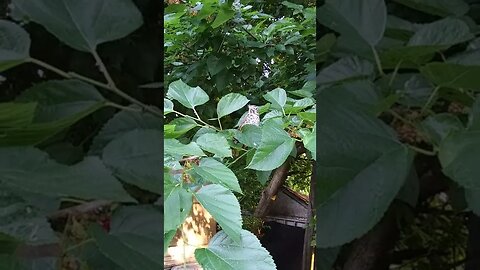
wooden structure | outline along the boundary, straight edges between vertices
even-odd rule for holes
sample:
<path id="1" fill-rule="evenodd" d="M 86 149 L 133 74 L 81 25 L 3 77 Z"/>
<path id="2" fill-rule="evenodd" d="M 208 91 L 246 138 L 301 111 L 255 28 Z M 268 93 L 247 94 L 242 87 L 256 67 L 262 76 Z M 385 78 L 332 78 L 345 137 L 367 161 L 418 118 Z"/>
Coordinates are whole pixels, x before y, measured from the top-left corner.
<path id="1" fill-rule="evenodd" d="M 267 228 L 265 233 L 260 240 L 262 244 L 271 254 L 277 266 L 277 270 L 301 270 L 302 266 L 304 238 L 306 229 L 308 222 L 309 200 L 308 196 L 298 193 L 287 187 L 283 186 L 279 188 L 278 192 L 270 204 L 263 219 Z"/>
<path id="2" fill-rule="evenodd" d="M 268 209 L 263 221 L 271 221 L 286 225 L 291 226 L 302 228 L 306 228 L 307 223 L 309 198 L 307 196 L 294 191 L 286 186 L 282 186 L 275 198 Z"/>
<path id="3" fill-rule="evenodd" d="M 197 270 L 201 270 L 201 268 L 196 262 L 194 255 L 195 248 L 206 247 L 211 239 L 216 233 L 216 222 L 208 212 L 196 201 L 194 201 L 191 214 L 187 218 L 182 226 L 184 235 L 186 242 L 184 243 L 182 236 L 182 231 L 178 230 L 176 235 L 172 241 L 164 257 L 164 269 L 174 270 L 177 269 L 183 269 L 184 261 L 187 265 L 186 269 Z"/>

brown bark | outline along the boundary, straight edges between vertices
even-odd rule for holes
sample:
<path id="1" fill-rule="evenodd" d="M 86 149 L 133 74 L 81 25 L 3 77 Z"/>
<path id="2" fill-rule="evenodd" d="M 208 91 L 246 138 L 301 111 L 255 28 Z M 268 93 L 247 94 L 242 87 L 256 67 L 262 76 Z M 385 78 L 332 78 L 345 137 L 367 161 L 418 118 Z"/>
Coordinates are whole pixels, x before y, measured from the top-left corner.
<path id="1" fill-rule="evenodd" d="M 64 218 L 68 216 L 75 215 L 79 215 L 85 213 L 91 212 L 97 209 L 104 207 L 110 206 L 113 202 L 105 200 L 96 200 L 79 205 L 59 210 L 53 213 L 48 216 L 49 219 L 55 219 Z"/>
<path id="2" fill-rule="evenodd" d="M 292 158 L 290 155 L 285 162 L 278 168 L 274 172 L 271 180 L 267 187 L 263 191 L 258 205 L 255 210 L 254 215 L 255 217 L 262 218 L 266 215 L 273 199 L 278 192 L 280 188 L 285 182 L 287 178 L 290 167 L 290 163 L 292 162 Z M 296 145 L 297 152 L 297 156 L 304 154 L 306 150 L 303 143 L 297 142 Z"/>
<path id="3" fill-rule="evenodd" d="M 383 258 L 388 258 L 387 253 L 393 248 L 398 236 L 398 229 L 396 225 L 396 216 L 393 206 L 387 212 L 383 219 L 369 232 L 353 243 L 348 257 L 344 265 L 343 270 L 363 270 L 384 269 L 383 263 L 386 263 Z"/>
<path id="4" fill-rule="evenodd" d="M 289 157 L 280 167 L 276 169 L 269 184 L 263 191 L 258 205 L 254 212 L 254 216 L 260 218 L 264 217 L 267 213 L 272 201 L 272 200 L 277 193 L 280 188 L 284 183 L 287 177 L 288 172 L 290 168 L 291 157 Z"/>

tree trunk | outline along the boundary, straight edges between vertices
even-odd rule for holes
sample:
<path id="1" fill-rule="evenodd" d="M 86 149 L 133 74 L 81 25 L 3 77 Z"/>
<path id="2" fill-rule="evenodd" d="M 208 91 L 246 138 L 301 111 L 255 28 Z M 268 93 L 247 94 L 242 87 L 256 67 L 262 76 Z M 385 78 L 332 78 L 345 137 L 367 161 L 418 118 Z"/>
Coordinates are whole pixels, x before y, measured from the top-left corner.
<path id="1" fill-rule="evenodd" d="M 274 171 L 271 181 L 262 193 L 259 203 L 254 213 L 254 217 L 262 218 L 266 215 L 271 204 L 272 200 L 277 193 L 280 188 L 284 183 L 287 177 L 290 167 L 291 157 L 289 157 L 281 166 Z"/>
<path id="2" fill-rule="evenodd" d="M 398 229 L 396 225 L 396 215 L 394 207 L 390 207 L 383 219 L 370 231 L 362 237 L 354 242 L 347 259 L 342 270 L 365 270 L 384 269 L 388 269 L 388 264 L 385 260 L 389 251 L 393 248 L 398 237 Z"/>

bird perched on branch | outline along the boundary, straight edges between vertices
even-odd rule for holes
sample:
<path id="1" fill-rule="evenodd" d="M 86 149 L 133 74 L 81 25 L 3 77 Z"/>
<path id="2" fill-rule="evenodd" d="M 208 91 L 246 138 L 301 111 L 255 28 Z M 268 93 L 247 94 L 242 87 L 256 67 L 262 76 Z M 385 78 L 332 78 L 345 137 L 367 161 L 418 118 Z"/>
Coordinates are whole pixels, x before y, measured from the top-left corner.
<path id="1" fill-rule="evenodd" d="M 260 119 L 258 110 L 258 106 L 252 105 L 248 105 L 248 112 L 243 120 L 239 125 L 239 129 L 241 130 L 243 126 L 248 124 L 253 125 L 259 126 L 260 122 Z"/>

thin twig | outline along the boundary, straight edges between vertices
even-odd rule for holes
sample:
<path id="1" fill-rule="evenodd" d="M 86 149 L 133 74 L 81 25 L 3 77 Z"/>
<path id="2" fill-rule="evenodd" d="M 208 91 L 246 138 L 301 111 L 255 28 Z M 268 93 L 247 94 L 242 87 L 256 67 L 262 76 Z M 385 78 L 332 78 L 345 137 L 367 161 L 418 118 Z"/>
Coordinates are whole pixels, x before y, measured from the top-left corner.
<path id="1" fill-rule="evenodd" d="M 220 118 L 217 118 L 218 120 L 220 130 L 223 130 L 222 124 L 221 123 Z"/>
<path id="2" fill-rule="evenodd" d="M 211 125 L 205 122 L 201 119 L 190 116 L 191 115 L 184 114 L 178 111 L 173 110 L 172 112 L 191 119 L 197 122 L 197 121 L 201 123 L 218 131 L 220 130 L 214 126 Z M 200 124 L 199 126 L 201 126 Z"/>
<path id="3" fill-rule="evenodd" d="M 141 110 L 134 108 L 126 106 L 121 105 L 113 102 L 106 102 L 105 105 L 108 106 L 123 110 L 134 112 L 141 112 Z"/>
<path id="4" fill-rule="evenodd" d="M 226 166 L 229 167 L 235 163 L 248 153 L 255 148 L 252 148 L 250 149 L 244 153 L 242 154 L 233 161 Z"/>
<path id="5" fill-rule="evenodd" d="M 89 243 L 94 242 L 94 239 L 92 238 L 88 238 L 90 239 L 87 239 L 79 243 L 72 246 L 71 246 L 65 250 L 65 254 L 70 252 Z"/>
<path id="6" fill-rule="evenodd" d="M 435 97 L 440 88 L 438 85 L 433 91 L 429 97 L 427 101 L 424 106 L 423 106 L 421 110 L 421 114 L 424 115 L 425 111 L 430 108 L 431 104 L 431 103 Z"/>
<path id="7" fill-rule="evenodd" d="M 105 64 L 104 63 L 101 58 L 98 54 L 96 50 L 92 50 L 91 52 L 94 57 L 97 64 L 100 70 L 103 74 L 108 83 L 109 86 L 116 89 L 117 88 L 116 85 L 108 71 Z"/>
<path id="8" fill-rule="evenodd" d="M 139 106 L 144 110 L 154 115 L 159 117 L 163 117 L 162 113 L 141 102 L 127 94 L 121 90 L 115 87 L 110 86 L 110 85 L 99 82 L 92 79 L 73 72 L 66 72 L 59 69 L 49 64 L 37 59 L 33 58 L 28 58 L 27 61 L 35 64 L 60 75 L 68 79 L 77 79 L 91 84 L 110 91 L 130 102 Z"/>
<path id="9" fill-rule="evenodd" d="M 75 206 L 59 210 L 53 213 L 48 216 L 49 219 L 56 219 L 72 215 L 76 215 L 93 211 L 99 208 L 108 206 L 112 204 L 113 202 L 106 200 L 95 200 L 97 201 L 93 201 L 85 203 Z"/>
<path id="10" fill-rule="evenodd" d="M 409 145 L 407 146 L 416 152 L 429 156 L 436 156 L 436 152 L 423 149 L 417 147 L 412 145 Z"/>
<path id="11" fill-rule="evenodd" d="M 381 76 L 384 76 L 385 75 L 383 71 L 383 68 L 382 67 L 380 58 L 375 48 L 375 47 L 372 46 L 371 48 L 373 53 L 378 70 Z"/>
<path id="12" fill-rule="evenodd" d="M 400 67 L 403 61 L 404 60 L 400 60 L 397 65 L 396 65 L 393 73 L 390 79 L 388 86 L 391 87 L 398 73 Z"/>

